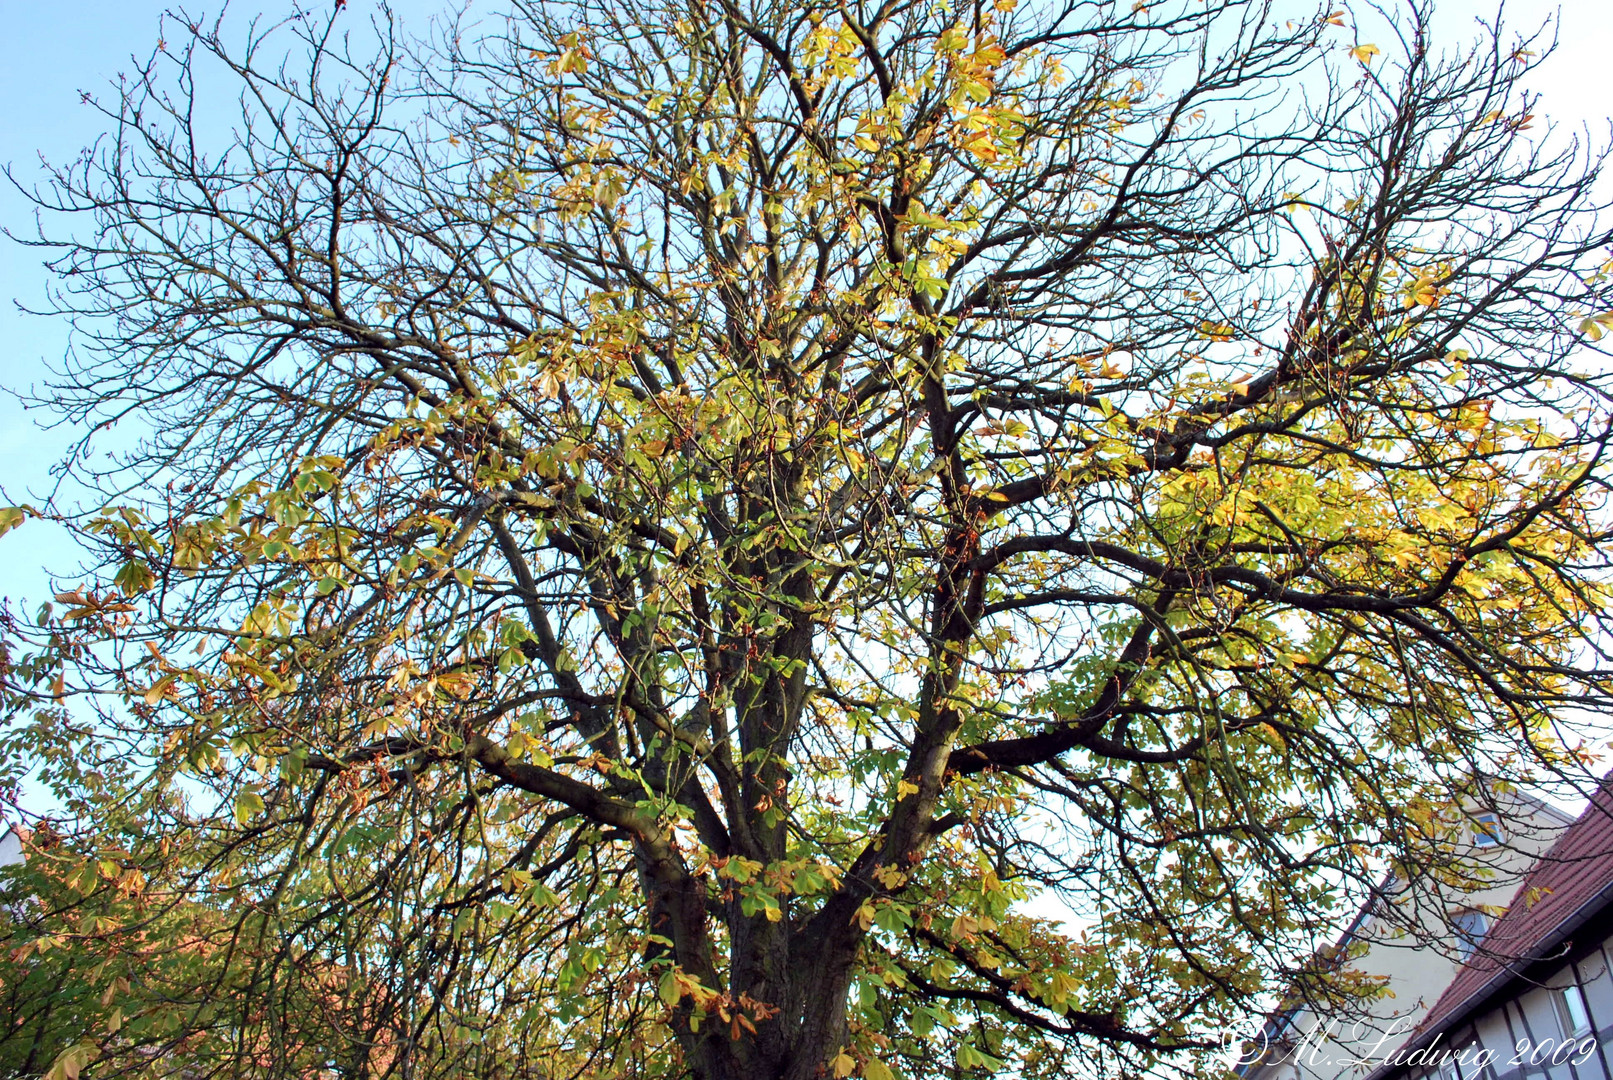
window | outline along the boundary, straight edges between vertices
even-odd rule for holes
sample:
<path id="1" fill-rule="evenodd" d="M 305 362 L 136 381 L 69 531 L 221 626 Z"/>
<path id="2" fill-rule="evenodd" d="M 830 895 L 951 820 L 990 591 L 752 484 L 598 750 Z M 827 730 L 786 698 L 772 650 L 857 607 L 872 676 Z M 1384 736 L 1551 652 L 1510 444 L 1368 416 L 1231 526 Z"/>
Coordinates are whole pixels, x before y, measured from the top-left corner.
<path id="1" fill-rule="evenodd" d="M 1474 842 L 1477 847 L 1488 848 L 1500 845 L 1505 839 L 1499 815 L 1493 812 L 1482 812 L 1471 817 Z"/>
<path id="2" fill-rule="evenodd" d="M 1564 1036 L 1572 1038 L 1589 1032 L 1591 1028 L 1589 1013 L 1583 991 L 1577 984 L 1571 983 L 1555 990 L 1554 995 L 1559 1021 Z"/>
<path id="3" fill-rule="evenodd" d="M 1456 912 L 1451 918 L 1451 928 L 1456 938 L 1456 948 L 1459 959 L 1465 961 L 1472 956 L 1484 938 L 1490 926 L 1489 917 L 1482 911 L 1470 909 Z"/>
<path id="4" fill-rule="evenodd" d="M 1437 1075 L 1440 1080 L 1493 1080 L 1495 1074 L 1490 1064 L 1494 1054 L 1486 1054 L 1480 1042 L 1475 1039 L 1460 1047 L 1451 1050 L 1448 1057 L 1440 1067 Z"/>

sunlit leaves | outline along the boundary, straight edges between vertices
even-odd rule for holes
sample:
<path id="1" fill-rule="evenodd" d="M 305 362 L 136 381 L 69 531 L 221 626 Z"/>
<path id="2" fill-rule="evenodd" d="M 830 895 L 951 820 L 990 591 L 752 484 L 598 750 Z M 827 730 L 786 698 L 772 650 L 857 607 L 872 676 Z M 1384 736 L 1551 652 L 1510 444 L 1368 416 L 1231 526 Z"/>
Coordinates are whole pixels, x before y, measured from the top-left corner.
<path id="1" fill-rule="evenodd" d="M 1175 20 L 1080 4 L 1066 12 L 914 8 L 878 27 L 835 5 L 746 9 L 651 4 L 652 18 L 593 2 L 531 6 L 504 37 L 433 60 L 418 134 L 305 147 L 262 133 L 213 173 L 172 181 L 207 198 L 153 220 L 139 201 L 101 207 L 129 235 L 166 237 L 135 264 L 145 301 L 100 284 L 117 327 L 162 326 L 180 310 L 206 332 L 131 342 L 99 387 L 142 365 L 174 430 L 132 496 L 81 521 L 105 572 L 47 606 L 12 667 L 31 726 L 15 741 L 84 805 L 130 797 L 174 853 L 162 888 L 198 942 L 191 970 L 149 983 L 181 1003 L 233 986 L 231 1023 L 171 1012 L 174 1041 L 226 1029 L 277 1047 L 281 1075 L 327 1069 L 324 1037 L 253 1004 L 283 1000 L 351 1048 L 409 1044 L 418 1075 L 686 1075 L 710 1054 L 746 1074 L 786 1024 L 819 1032 L 808 1071 L 935 1077 L 966 1070 L 1076 1076 L 1085 1053 L 1130 1055 L 1103 1074 L 1148 1074 L 1195 1033 L 1233 1020 L 1378 874 L 1382 849 L 1422 863 L 1442 784 L 1526 747 L 1545 759 L 1554 704 L 1607 689 L 1598 674 L 1565 674 L 1601 609 L 1600 390 L 1567 350 L 1565 327 L 1607 303 L 1515 301 L 1595 277 L 1557 243 L 1567 218 L 1535 220 L 1525 264 L 1494 228 L 1430 236 L 1424 222 L 1464 222 L 1470 184 L 1509 222 L 1551 202 L 1514 179 L 1510 124 L 1481 124 L 1499 81 L 1447 72 L 1338 88 L 1290 131 L 1270 94 L 1331 68 L 1316 46 L 1345 15 L 1224 35 L 1213 6 Z M 134 889 L 129 858 L 89 845 L 60 875 L 75 898 Z M 1388 138 L 1387 116 L 1497 143 L 1488 167 L 1432 138 Z M 104 728 L 72 730 L 65 705 L 83 687 Z M 1061 1020 L 1081 1013 L 1126 1037 L 1069 1035 Z M 264 90 L 298 116 L 308 88 Z M 158 1022 L 130 1003 L 119 1036 Z M 234 283 L 218 303 L 197 281 Z"/>
<path id="2" fill-rule="evenodd" d="M 238 824 L 245 824 L 250 822 L 264 811 L 265 805 L 260 793 L 250 790 L 244 790 L 236 798 L 234 806 L 234 816 Z"/>
<path id="3" fill-rule="evenodd" d="M 28 507 L 0 507 L 0 537 L 4 535 L 24 522 L 32 514 Z"/>
<path id="4" fill-rule="evenodd" d="M 1589 316 L 1583 319 L 1579 325 L 1580 332 L 1592 341 L 1599 341 L 1609 330 L 1613 330 L 1613 312 L 1605 312 Z"/>
<path id="5" fill-rule="evenodd" d="M 59 1053 L 47 1074 L 48 1080 L 77 1080 L 82 1070 L 99 1056 L 99 1048 L 93 1043 L 78 1043 Z"/>
<path id="6" fill-rule="evenodd" d="M 550 63 L 550 69 L 554 74 L 561 75 L 573 73 L 581 74 L 586 73 L 588 59 L 591 54 L 579 33 L 575 32 L 562 36 L 557 43 L 560 48 L 559 55 Z"/>
<path id="7" fill-rule="evenodd" d="M 155 583 L 155 576 L 149 565 L 142 559 L 131 559 L 123 564 L 113 577 L 113 584 L 117 586 L 125 596 L 135 596 L 149 589 Z"/>

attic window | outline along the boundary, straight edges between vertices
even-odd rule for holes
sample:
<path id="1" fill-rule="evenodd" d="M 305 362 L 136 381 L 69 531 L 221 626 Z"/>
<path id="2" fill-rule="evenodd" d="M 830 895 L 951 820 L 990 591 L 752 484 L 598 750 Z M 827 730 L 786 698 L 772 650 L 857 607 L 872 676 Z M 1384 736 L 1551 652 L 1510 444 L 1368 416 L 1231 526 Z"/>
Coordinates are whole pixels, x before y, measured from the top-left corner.
<path id="1" fill-rule="evenodd" d="M 1474 843 L 1478 848 L 1488 848 L 1500 845 L 1505 839 L 1499 814 L 1491 812 L 1482 812 L 1471 817 Z"/>
<path id="2" fill-rule="evenodd" d="M 1485 937 L 1490 926 L 1490 919 L 1483 911 L 1468 909 L 1453 914 L 1451 921 L 1451 927 L 1456 939 L 1455 944 L 1458 957 L 1464 962 L 1471 957 Z"/>
<path id="3" fill-rule="evenodd" d="M 1556 990 L 1554 996 L 1560 1025 L 1565 1038 L 1574 1038 L 1590 1031 L 1591 1027 L 1587 1005 L 1581 988 L 1577 984 L 1571 983 Z"/>

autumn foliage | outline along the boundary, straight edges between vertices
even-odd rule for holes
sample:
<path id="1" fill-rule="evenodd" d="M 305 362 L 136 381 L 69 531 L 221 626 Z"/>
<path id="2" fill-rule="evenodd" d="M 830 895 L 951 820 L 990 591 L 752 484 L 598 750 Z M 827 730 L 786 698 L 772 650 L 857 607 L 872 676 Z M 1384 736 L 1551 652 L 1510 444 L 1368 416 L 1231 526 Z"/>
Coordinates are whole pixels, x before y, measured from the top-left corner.
<path id="1" fill-rule="evenodd" d="M 1545 126 L 1519 88 L 1539 42 L 1432 43 L 1422 9 L 1334 11 L 1197 0 L 1155 3 L 555 0 L 404 40 L 346 10 L 273 28 L 182 27 L 105 109 L 115 136 L 41 189 L 57 310 L 80 336 L 42 402 L 90 434 L 117 420 L 137 450 L 71 465 L 84 497 L 8 509 L 0 528 L 60 520 L 102 561 L 9 635 L 5 780 L 25 753 L 62 802 L 59 847 L 34 859 L 32 956 L 72 956 L 83 1005 L 55 1030 L 57 1067 L 144 1075 L 175 1061 L 220 1076 L 801 1079 L 1214 1072 L 1220 1033 L 1296 984 L 1320 997 L 1350 989 L 1307 959 L 1390 865 L 1438 881 L 1469 873 L 1438 844 L 1453 793 L 1475 775 L 1572 781 L 1587 767 L 1574 726 L 1613 695 L 1606 659 L 1609 238 L 1593 190 L 1599 159 Z M 222 85 L 240 113 L 209 127 Z"/>

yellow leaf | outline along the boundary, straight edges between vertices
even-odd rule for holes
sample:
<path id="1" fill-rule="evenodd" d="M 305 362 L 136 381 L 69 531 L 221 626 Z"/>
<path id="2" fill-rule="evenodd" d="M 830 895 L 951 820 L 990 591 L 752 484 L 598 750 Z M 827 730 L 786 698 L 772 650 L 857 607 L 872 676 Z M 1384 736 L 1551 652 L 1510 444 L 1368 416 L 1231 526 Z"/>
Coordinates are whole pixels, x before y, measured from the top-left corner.
<path id="1" fill-rule="evenodd" d="M 831 1063 L 832 1074 L 838 1080 L 843 1080 L 854 1071 L 856 1062 L 842 1049 Z"/>
<path id="2" fill-rule="evenodd" d="M 21 507 L 0 507 L 0 537 L 22 523 L 28 515 L 28 511 Z"/>
<path id="3" fill-rule="evenodd" d="M 1370 44 L 1364 44 L 1350 49 L 1350 55 L 1365 65 L 1371 64 L 1372 58 L 1380 54 L 1381 50 L 1376 45 Z"/>
<path id="4" fill-rule="evenodd" d="M 146 704 L 155 705 L 166 695 L 169 689 L 176 681 L 176 675 L 165 675 L 144 692 L 143 698 Z"/>
<path id="5" fill-rule="evenodd" d="M 77 1080 L 84 1066 L 94 1059 L 98 1054 L 98 1048 L 92 1044 L 80 1043 L 66 1049 L 57 1057 L 48 1074 L 49 1080 Z"/>
<path id="6" fill-rule="evenodd" d="M 885 1065 L 877 1059 L 872 1058 L 864 1066 L 863 1073 L 865 1080 L 895 1080 L 893 1072 Z"/>
<path id="7" fill-rule="evenodd" d="M 1579 329 L 1592 341 L 1599 341 L 1609 329 L 1613 329 L 1613 312 L 1607 312 L 1586 317 L 1580 324 Z"/>
<path id="8" fill-rule="evenodd" d="M 963 147 L 979 159 L 988 162 L 993 162 L 998 158 L 999 154 L 998 148 L 989 133 L 981 133 L 963 143 Z"/>
<path id="9" fill-rule="evenodd" d="M 1419 306 L 1433 307 L 1438 304 L 1439 296 L 1430 288 L 1421 288 L 1412 290 L 1405 303 L 1405 307 L 1409 309 Z"/>

